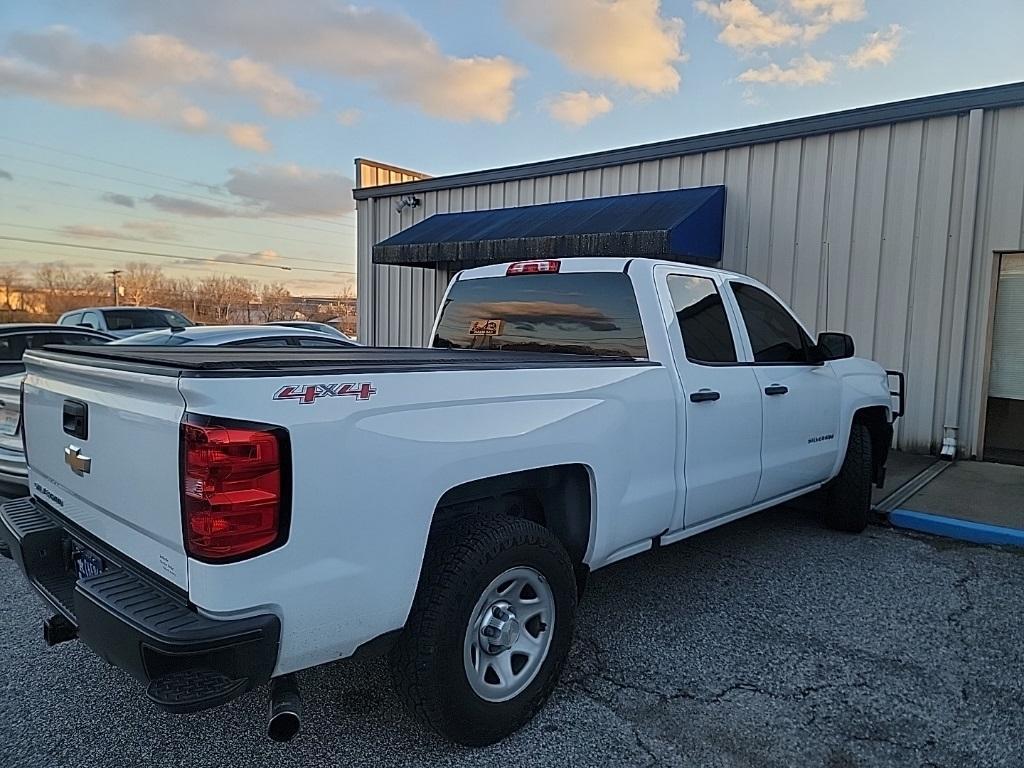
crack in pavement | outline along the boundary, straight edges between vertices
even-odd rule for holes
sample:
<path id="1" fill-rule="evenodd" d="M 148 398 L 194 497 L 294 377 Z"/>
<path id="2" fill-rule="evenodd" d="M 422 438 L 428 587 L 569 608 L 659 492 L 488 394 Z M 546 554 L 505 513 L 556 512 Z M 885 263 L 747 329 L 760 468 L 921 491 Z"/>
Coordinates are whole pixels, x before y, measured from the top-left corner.
<path id="1" fill-rule="evenodd" d="M 966 572 L 959 575 L 953 585 L 953 590 L 959 599 L 960 605 L 947 614 L 946 622 L 959 626 L 961 620 L 965 615 L 974 610 L 974 604 L 970 594 L 970 586 L 972 581 L 979 577 L 979 570 L 975 559 L 967 556 L 964 560 L 967 567 Z"/>
<path id="2" fill-rule="evenodd" d="M 849 682 L 832 682 L 802 686 L 792 691 L 776 691 L 750 681 L 738 681 L 731 683 L 717 692 L 709 695 L 700 695 L 684 688 L 673 691 L 649 687 L 638 683 L 631 683 L 613 673 L 607 661 L 607 652 L 595 639 L 589 638 L 582 638 L 583 643 L 590 646 L 595 670 L 585 671 L 576 678 L 567 679 L 566 684 L 575 686 L 593 696 L 599 695 L 589 687 L 588 681 L 595 678 L 607 683 L 620 690 L 656 697 L 663 701 L 690 700 L 711 704 L 720 703 L 732 692 L 742 690 L 778 700 L 791 701 L 801 701 L 820 692 L 839 689 L 871 689 L 870 683 L 860 680 Z"/>

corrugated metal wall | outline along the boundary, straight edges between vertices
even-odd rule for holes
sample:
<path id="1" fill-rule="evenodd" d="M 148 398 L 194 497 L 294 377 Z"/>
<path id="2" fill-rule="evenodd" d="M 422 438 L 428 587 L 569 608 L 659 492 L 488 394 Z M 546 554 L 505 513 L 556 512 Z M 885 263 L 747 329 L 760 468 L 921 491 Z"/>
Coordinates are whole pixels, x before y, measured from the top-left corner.
<path id="1" fill-rule="evenodd" d="M 457 212 L 725 183 L 727 194 L 723 267 L 759 278 L 780 294 L 812 329 L 846 331 L 854 336 L 859 354 L 907 373 L 909 397 L 907 415 L 899 424 L 898 445 L 909 450 L 934 451 L 941 442 L 944 424 L 961 424 L 961 438 L 974 442 L 987 353 L 992 251 L 1024 248 L 1024 107 L 912 121 L 830 134 L 492 184 L 417 193 L 423 204 L 396 214 L 391 197 L 359 201 L 359 272 L 374 275 L 361 308 L 361 338 L 384 345 L 422 345 L 449 274 L 416 268 L 371 265 L 371 245 L 437 212 Z"/>

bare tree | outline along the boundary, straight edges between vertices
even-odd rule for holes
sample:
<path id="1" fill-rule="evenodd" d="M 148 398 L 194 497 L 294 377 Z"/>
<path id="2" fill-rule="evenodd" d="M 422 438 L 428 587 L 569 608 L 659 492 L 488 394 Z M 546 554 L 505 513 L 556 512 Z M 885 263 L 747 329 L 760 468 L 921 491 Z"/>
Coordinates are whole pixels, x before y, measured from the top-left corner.
<path id="1" fill-rule="evenodd" d="M 297 316 L 321 320 L 341 319 L 343 326 L 354 327 L 355 307 L 352 285 L 344 286 L 337 297 L 311 300 L 294 297 L 282 283 L 270 283 L 260 286 L 244 278 L 215 274 L 197 281 L 166 276 L 157 265 L 135 262 L 126 265 L 117 277 L 125 304 L 165 306 L 182 312 L 198 322 L 212 323 L 249 322 L 272 322 Z M 0 271 L 0 319 L 12 320 L 14 316 L 37 319 L 53 319 L 65 312 L 87 306 L 106 306 L 112 304 L 110 275 L 69 268 L 59 262 L 40 265 L 34 270 L 34 288 L 23 287 L 20 274 L 12 270 Z"/>
<path id="2" fill-rule="evenodd" d="M 20 272 L 11 269 L 0 272 L 0 291 L 2 291 L 2 311 L 6 322 L 11 322 L 17 314 L 23 312 L 25 308 L 25 291 Z"/>
<path id="3" fill-rule="evenodd" d="M 254 309 L 256 316 L 260 322 L 272 322 L 289 318 L 289 306 L 293 300 L 289 291 L 282 283 L 263 284 L 259 294 L 259 300 Z"/>
<path id="4" fill-rule="evenodd" d="M 255 294 L 252 283 L 240 277 L 212 276 L 201 280 L 196 286 L 197 302 L 197 315 L 207 321 L 223 323 L 245 319 L 248 314 L 249 305 Z"/>
<path id="5" fill-rule="evenodd" d="M 128 263 L 121 273 L 118 281 L 123 293 L 126 303 L 135 306 L 151 305 L 157 303 L 162 294 L 166 292 L 167 282 L 160 268 L 150 264 L 138 262 Z"/>
<path id="6" fill-rule="evenodd" d="M 36 269 L 35 280 L 45 306 L 44 318 L 52 319 L 69 310 L 84 306 L 109 303 L 109 293 L 105 288 L 105 282 L 98 274 L 69 269 L 58 263 L 42 265 Z"/>

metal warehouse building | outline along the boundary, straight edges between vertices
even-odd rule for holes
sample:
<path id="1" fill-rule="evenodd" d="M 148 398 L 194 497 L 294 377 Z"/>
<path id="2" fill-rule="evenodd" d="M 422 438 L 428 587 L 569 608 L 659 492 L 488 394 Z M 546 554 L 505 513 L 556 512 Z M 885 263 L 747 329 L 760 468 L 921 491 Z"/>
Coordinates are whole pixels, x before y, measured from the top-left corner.
<path id="1" fill-rule="evenodd" d="M 606 253 L 621 243 L 625 254 L 687 259 L 692 253 L 674 251 L 657 232 L 632 232 L 629 215 L 615 213 L 618 198 L 637 200 L 636 193 L 724 187 L 724 214 L 717 220 L 719 253 L 698 255 L 705 261 L 761 279 L 787 301 L 812 331 L 845 331 L 855 337 L 858 353 L 907 374 L 908 410 L 898 426 L 897 446 L 910 451 L 938 452 L 945 441 L 961 455 L 994 456 L 1024 448 L 1024 256 L 1024 83 L 948 94 L 542 162 L 433 178 L 385 164 L 356 160 L 357 250 L 360 337 L 366 344 L 424 345 L 448 280 L 458 269 L 521 254 L 570 255 L 581 243 Z M 588 225 L 566 239 L 565 233 L 516 231 L 553 217 L 553 205 L 503 215 L 437 218 L 416 230 L 409 229 L 439 214 L 490 211 L 594 199 L 609 199 L 609 215 L 587 215 Z M 584 208 L 559 208 L 562 222 Z"/>

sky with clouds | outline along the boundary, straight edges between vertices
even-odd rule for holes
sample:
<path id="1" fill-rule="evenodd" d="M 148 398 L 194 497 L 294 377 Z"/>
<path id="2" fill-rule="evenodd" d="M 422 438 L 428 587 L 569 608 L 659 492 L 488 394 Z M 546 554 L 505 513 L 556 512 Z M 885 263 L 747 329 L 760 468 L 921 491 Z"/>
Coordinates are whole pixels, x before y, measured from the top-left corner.
<path id="1" fill-rule="evenodd" d="M 670 138 L 952 90 L 1024 80 L 1024 62 L 1017 52 L 1024 14 L 1023 0 L 592 0 L 367 0 L 350 4 L 333 0 L 93 0 L 12 0 L 0 4 L 0 239 L 0 259 L 0 268 L 16 268 L 29 277 L 32 265 L 55 260 L 97 271 L 146 260 L 180 276 L 238 275 L 262 282 L 283 281 L 298 293 L 335 295 L 353 282 L 355 227 L 351 194 L 353 157 L 362 156 L 434 174 L 516 163 Z"/>

